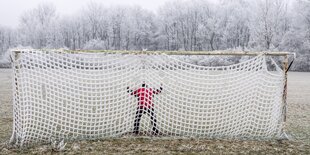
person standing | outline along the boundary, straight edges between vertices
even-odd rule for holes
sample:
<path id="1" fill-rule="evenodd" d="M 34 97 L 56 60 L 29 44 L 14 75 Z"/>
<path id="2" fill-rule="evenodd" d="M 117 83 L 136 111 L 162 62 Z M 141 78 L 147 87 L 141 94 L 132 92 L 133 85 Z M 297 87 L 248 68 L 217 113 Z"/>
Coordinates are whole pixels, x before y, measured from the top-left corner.
<path id="1" fill-rule="evenodd" d="M 127 92 L 136 97 L 138 101 L 138 105 L 134 122 L 134 134 L 139 134 L 139 130 L 140 122 L 142 115 L 146 113 L 146 112 L 150 115 L 151 119 L 152 128 L 152 132 L 154 135 L 158 135 L 159 131 L 156 126 L 157 126 L 157 122 L 156 117 L 154 110 L 154 105 L 152 101 L 153 98 L 155 94 L 158 94 L 162 92 L 163 88 L 162 87 L 162 83 L 159 89 L 155 89 L 150 88 L 144 83 L 143 83 L 140 88 L 139 88 L 135 90 L 131 90 L 128 86 L 127 88 Z"/>

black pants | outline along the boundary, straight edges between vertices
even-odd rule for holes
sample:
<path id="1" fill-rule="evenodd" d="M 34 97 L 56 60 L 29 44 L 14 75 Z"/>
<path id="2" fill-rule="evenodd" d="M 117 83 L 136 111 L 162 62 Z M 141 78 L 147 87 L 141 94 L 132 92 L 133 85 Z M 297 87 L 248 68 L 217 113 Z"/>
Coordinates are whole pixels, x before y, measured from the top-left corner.
<path id="1" fill-rule="evenodd" d="M 156 127 L 156 121 L 157 123 L 156 117 L 154 112 L 154 108 L 146 108 L 138 107 L 136 113 L 134 124 L 134 133 L 137 134 L 139 133 L 140 120 L 141 120 L 142 115 L 146 113 L 146 111 L 149 116 L 150 114 L 151 119 L 151 123 L 153 127 L 152 128 L 153 134 L 157 135 L 159 132 L 157 128 Z"/>

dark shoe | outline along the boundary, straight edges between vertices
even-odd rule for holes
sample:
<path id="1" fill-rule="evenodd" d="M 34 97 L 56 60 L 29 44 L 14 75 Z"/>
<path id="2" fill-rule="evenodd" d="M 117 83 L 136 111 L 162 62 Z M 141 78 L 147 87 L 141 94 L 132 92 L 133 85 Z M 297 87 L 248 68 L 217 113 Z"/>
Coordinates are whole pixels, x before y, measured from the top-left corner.
<path id="1" fill-rule="evenodd" d="M 154 128 L 156 129 L 153 128 L 152 134 L 156 136 L 160 133 L 159 132 L 158 129 Z"/>
<path id="2" fill-rule="evenodd" d="M 134 131 L 133 133 L 136 135 L 140 134 L 139 133 L 139 131 Z"/>

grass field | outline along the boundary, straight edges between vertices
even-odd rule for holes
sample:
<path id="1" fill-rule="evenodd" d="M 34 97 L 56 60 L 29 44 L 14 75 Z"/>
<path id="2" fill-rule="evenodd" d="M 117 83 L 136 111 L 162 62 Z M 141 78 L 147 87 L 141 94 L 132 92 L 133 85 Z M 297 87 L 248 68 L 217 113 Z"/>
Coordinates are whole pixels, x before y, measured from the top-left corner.
<path id="1" fill-rule="evenodd" d="M 221 140 L 194 140 L 190 139 L 180 140 L 169 140 L 147 139 L 140 138 L 100 140 L 94 141 L 84 141 L 67 144 L 64 150 L 60 152 L 56 152 L 48 145 L 39 146 L 25 150 L 11 149 L 6 144 L 11 136 L 12 128 L 12 95 L 11 70 L 7 69 L 0 69 L 0 154 L 18 154 L 22 153 L 31 154 L 49 154 L 53 153 L 68 154 L 120 154 L 126 153 L 133 154 L 145 154 L 149 153 L 158 154 L 187 154 L 191 153 L 204 154 L 310 154 L 310 73 L 306 73 L 290 72 L 288 79 L 288 108 L 286 128 L 286 132 L 292 140 L 286 141 L 243 141 Z"/>

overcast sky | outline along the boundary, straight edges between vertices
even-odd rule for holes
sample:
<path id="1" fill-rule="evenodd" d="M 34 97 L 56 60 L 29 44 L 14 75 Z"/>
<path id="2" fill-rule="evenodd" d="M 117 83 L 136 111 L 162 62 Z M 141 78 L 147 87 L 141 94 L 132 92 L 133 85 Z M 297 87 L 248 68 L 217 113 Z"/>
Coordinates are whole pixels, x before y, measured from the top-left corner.
<path id="1" fill-rule="evenodd" d="M 39 4 L 43 2 L 47 2 L 52 3 L 56 6 L 57 12 L 61 15 L 69 15 L 74 13 L 91 1 L 94 2 L 99 2 L 107 6 L 114 5 L 138 5 L 146 9 L 153 10 L 151 11 L 156 11 L 160 5 L 164 4 L 166 2 L 170 0 L 0 0 L 0 25 L 3 26 L 16 27 L 18 24 L 20 15 L 25 11 L 29 10 L 36 7 Z"/>

